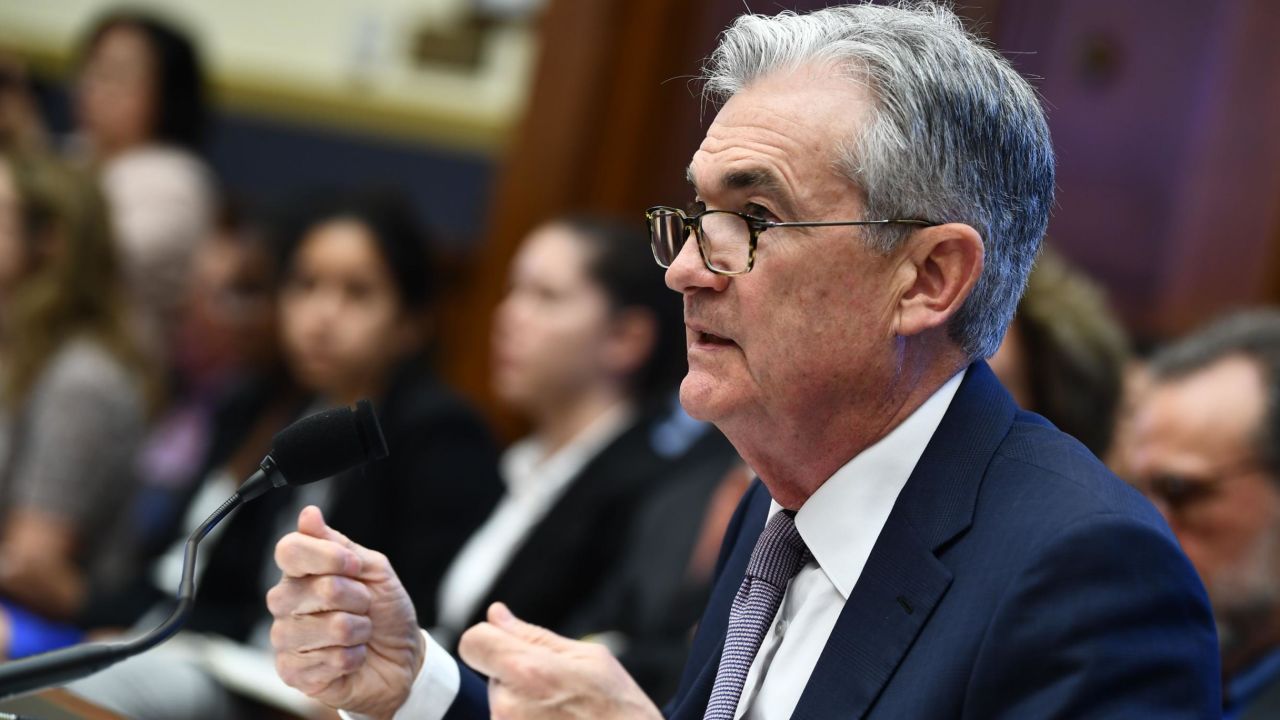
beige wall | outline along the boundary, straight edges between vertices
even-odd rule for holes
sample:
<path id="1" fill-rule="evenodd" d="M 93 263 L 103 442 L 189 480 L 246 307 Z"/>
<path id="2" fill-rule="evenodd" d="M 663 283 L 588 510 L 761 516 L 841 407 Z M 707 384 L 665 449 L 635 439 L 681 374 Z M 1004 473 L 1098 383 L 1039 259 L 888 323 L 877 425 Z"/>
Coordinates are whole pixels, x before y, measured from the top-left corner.
<path id="1" fill-rule="evenodd" d="M 482 148 L 500 144 L 524 105 L 535 46 L 534 32 L 530 19 L 494 22 L 480 35 L 476 65 L 469 67 L 414 59 L 414 47 L 424 33 L 448 38 L 467 23 L 469 0 L 150 0 L 128 6 L 150 8 L 190 29 L 198 40 L 219 103 L 241 111 L 260 112 L 307 122 L 327 123 Z M 119 4 L 118 0 L 0 0 L 0 45 L 24 53 L 45 71 L 64 72 L 76 42 L 98 15 Z"/>

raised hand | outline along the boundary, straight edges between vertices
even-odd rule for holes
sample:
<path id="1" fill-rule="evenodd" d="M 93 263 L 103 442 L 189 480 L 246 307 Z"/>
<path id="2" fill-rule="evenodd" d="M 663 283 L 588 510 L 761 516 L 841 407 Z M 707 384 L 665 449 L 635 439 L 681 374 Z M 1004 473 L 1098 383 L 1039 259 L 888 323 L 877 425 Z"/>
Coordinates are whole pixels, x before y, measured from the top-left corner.
<path id="1" fill-rule="evenodd" d="M 377 717 L 390 717 L 404 702 L 422 664 L 426 645 L 418 627 L 412 602 L 384 555 L 364 548 L 326 525 L 319 509 L 310 505 L 299 515 L 298 530 L 280 539 L 274 555 L 284 577 L 267 593 L 267 605 L 274 618 L 271 634 L 279 676 L 288 684 L 330 706 Z"/>
<path id="2" fill-rule="evenodd" d="M 517 619 L 502 603 L 496 603 L 487 610 L 488 621 L 472 627 L 460 639 L 459 653 L 469 666 L 490 677 L 489 696 L 491 715 L 494 720 L 529 720 L 537 718 L 580 718 L 590 720 L 661 719 L 661 714 L 612 654 L 601 645 L 571 640 Z"/>

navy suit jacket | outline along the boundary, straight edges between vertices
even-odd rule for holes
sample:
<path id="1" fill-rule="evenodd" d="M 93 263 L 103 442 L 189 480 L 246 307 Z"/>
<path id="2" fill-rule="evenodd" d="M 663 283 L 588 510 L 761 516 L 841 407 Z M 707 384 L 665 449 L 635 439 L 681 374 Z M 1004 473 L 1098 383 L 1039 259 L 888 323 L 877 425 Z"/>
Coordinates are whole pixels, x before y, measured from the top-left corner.
<path id="1" fill-rule="evenodd" d="M 1218 647 L 1207 599 L 1198 578 L 1160 516 L 1145 499 L 1107 471 L 1082 445 L 1033 414 L 1019 411 L 986 364 L 974 363 L 897 501 L 804 689 L 793 718 L 1211 718 L 1221 714 Z M 726 534 L 714 590 L 697 632 L 678 693 L 664 711 L 673 720 L 702 718 L 724 644 L 729 608 L 769 509 L 770 496 L 759 482 L 745 496 Z M 483 682 L 463 667 L 463 687 L 449 717 L 486 716 Z"/>

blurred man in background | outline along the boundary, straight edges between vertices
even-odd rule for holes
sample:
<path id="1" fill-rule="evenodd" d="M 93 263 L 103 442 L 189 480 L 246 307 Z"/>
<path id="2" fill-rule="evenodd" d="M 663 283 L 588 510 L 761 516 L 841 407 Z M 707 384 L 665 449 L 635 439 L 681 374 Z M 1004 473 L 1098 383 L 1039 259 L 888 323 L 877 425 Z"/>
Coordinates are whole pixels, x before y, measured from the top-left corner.
<path id="1" fill-rule="evenodd" d="M 1160 352 L 1150 363 L 1151 385 L 1137 403 L 1129 461 L 1138 486 L 1159 506 L 1205 583 L 1218 625 L 1224 676 L 1225 717 L 1229 720 L 1251 720 L 1280 717 L 1280 419 L 1276 412 L 1280 394 L 1280 311 L 1261 311 L 1231 316 Z"/>

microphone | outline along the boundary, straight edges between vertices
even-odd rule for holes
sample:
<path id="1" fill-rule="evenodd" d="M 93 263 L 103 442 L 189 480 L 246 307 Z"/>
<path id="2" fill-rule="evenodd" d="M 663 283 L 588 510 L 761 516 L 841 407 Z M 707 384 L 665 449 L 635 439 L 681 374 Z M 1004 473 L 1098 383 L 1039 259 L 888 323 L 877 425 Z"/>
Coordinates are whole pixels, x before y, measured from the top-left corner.
<path id="1" fill-rule="evenodd" d="M 274 436 L 271 449 L 254 474 L 189 536 L 184 546 L 184 557 L 177 605 L 165 621 L 144 635 L 128 641 L 88 643 L 41 654 L 0 665 L 0 699 L 69 682 L 90 675 L 160 644 L 172 637 L 186 622 L 194 605 L 196 588 L 194 579 L 197 546 L 212 529 L 237 507 L 276 487 L 304 485 L 388 456 L 385 439 L 370 400 L 361 399 L 354 409 L 343 407 L 326 410 L 300 419 Z"/>

